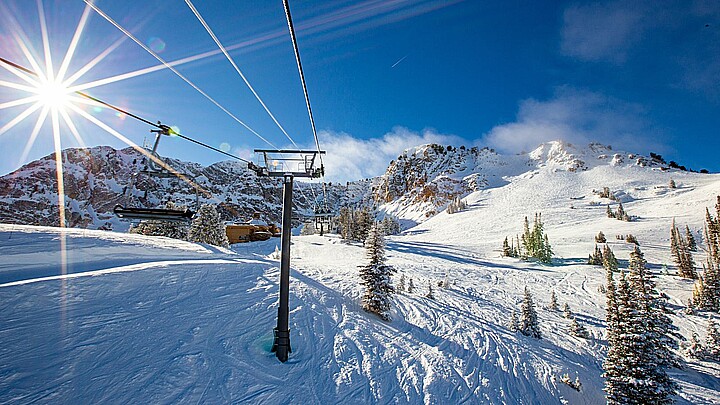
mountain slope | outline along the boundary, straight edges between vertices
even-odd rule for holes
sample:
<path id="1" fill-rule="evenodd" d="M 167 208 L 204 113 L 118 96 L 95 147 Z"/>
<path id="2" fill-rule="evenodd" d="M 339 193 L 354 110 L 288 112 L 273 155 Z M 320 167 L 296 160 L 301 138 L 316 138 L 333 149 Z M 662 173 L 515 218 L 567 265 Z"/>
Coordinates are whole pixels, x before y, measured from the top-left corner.
<path id="1" fill-rule="evenodd" d="M 280 364 L 269 351 L 276 312 L 278 263 L 268 257 L 277 241 L 234 246 L 234 253 L 172 240 L 92 231 L 0 225 L 1 272 L 24 267 L 46 256 L 43 276 L 58 275 L 54 279 L 0 285 L 0 376 L 0 402 L 209 402 L 320 403 L 349 402 L 413 403 L 604 404 L 600 366 L 604 355 L 604 297 L 597 289 L 604 280 L 603 269 L 583 264 L 594 246 L 594 235 L 602 229 L 623 266 L 632 247 L 614 235 L 635 234 L 663 293 L 668 293 L 672 319 L 686 338 L 694 331 L 704 337 L 706 313 L 686 316 L 683 306 L 693 284 L 670 274 L 669 227 L 673 216 L 679 226 L 688 224 L 698 237 L 706 206 L 711 208 L 720 192 L 720 176 L 670 171 L 634 164 L 585 163 L 586 170 L 567 171 L 563 155 L 503 179 L 505 183 L 468 194 L 468 209 L 452 215 L 442 212 L 400 235 L 388 237 L 388 262 L 418 287 L 415 293 L 395 296 L 392 322 L 385 323 L 361 310 L 357 268 L 365 260 L 362 246 L 343 243 L 335 236 L 294 237 L 291 258 L 291 356 L 287 364 Z M 521 232 L 523 216 L 541 212 L 556 256 L 552 267 L 498 257 L 502 239 Z M 671 371 L 681 388 L 678 404 L 720 403 L 720 367 L 715 363 L 690 361 L 684 370 Z M 537 340 L 513 333 L 506 327 L 511 312 L 518 309 L 526 285 L 537 303 L 543 339 Z M 561 307 L 566 302 L 592 336 L 588 341 L 568 335 L 569 320 L 545 308 L 554 289 Z M 592 193 L 605 187 L 615 192 L 635 221 L 625 222 L 605 217 L 606 203 L 617 204 Z M 565 372 L 583 384 L 579 393 L 559 380 Z M 67 270 L 60 267 L 62 243 L 69 248 Z M 130 264 L 122 260 L 136 251 L 143 251 L 142 260 Z M 435 300 L 424 298 L 428 284 L 433 284 Z M 436 285 L 447 277 L 451 286 L 446 289 Z M 676 181 L 677 189 L 667 188 L 670 177 Z"/>

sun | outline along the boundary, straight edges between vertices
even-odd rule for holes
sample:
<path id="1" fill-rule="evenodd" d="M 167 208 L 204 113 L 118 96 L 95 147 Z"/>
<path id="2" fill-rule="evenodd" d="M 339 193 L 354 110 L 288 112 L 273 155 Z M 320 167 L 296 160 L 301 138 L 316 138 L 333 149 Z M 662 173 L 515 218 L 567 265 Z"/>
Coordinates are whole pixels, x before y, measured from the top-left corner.
<path id="1" fill-rule="evenodd" d="M 44 80 L 39 83 L 35 89 L 39 102 L 44 106 L 52 109 L 65 110 L 70 103 L 71 97 L 74 93 L 68 86 L 59 81 L 53 80 Z"/>

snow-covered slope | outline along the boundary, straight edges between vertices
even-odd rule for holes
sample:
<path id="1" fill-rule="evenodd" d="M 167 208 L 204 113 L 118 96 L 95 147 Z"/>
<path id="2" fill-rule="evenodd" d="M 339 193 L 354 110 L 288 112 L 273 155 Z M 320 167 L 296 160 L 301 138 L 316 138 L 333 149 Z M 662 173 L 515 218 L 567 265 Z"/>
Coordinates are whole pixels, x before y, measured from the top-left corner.
<path id="1" fill-rule="evenodd" d="M 691 293 L 692 283 L 674 276 L 669 254 L 669 227 L 673 216 L 679 226 L 689 225 L 699 242 L 705 207 L 713 207 L 720 192 L 720 176 L 662 170 L 620 157 L 573 153 L 571 158 L 552 146 L 538 151 L 535 163 L 520 155 L 497 182 L 466 195 L 470 207 L 453 215 L 441 212 L 401 235 L 388 237 L 388 262 L 418 287 L 415 293 L 395 296 L 392 322 L 383 322 L 361 310 L 358 266 L 365 263 L 363 247 L 342 242 L 335 236 L 293 237 L 291 296 L 291 357 L 281 365 L 269 351 L 276 314 L 278 263 L 269 256 L 278 240 L 233 246 L 234 253 L 167 239 L 104 232 L 0 225 L 0 346 L 0 402 L 103 403 L 107 402 L 252 403 L 381 403 L 604 404 L 601 375 L 604 352 L 604 299 L 598 288 L 605 278 L 601 268 L 583 264 L 594 246 L 594 235 L 602 229 L 624 267 L 631 247 L 614 235 L 635 234 L 662 291 L 668 293 L 672 319 L 686 338 L 694 331 L 704 338 L 706 313 L 685 315 L 683 305 Z M 500 257 L 502 238 L 521 232 L 523 215 L 531 216 L 540 211 L 556 256 L 552 267 Z M 671 374 L 680 384 L 679 404 L 720 403 L 720 368 L 717 363 L 693 361 Z M 506 327 L 512 311 L 518 309 L 526 285 L 537 302 L 543 339 L 538 340 L 513 333 Z M 554 290 L 561 306 L 566 302 L 593 337 L 587 340 L 568 335 L 569 320 L 545 307 Z M 617 204 L 592 192 L 605 187 L 612 189 L 635 220 L 626 223 L 605 217 L 606 204 Z M 566 373 L 583 384 L 578 392 L 559 380 Z M 435 300 L 423 297 L 432 283 Z M 447 277 L 451 285 L 446 289 L 436 285 Z M 678 188 L 667 187 L 672 177 Z"/>

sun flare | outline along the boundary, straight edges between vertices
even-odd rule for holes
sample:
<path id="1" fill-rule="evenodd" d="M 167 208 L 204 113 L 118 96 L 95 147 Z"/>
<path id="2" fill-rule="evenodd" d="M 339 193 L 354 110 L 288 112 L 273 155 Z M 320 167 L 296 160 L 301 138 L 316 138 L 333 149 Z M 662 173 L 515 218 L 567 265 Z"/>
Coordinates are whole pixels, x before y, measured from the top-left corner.
<path id="1" fill-rule="evenodd" d="M 37 87 L 36 92 L 38 97 L 38 101 L 46 107 L 60 110 L 64 110 L 71 101 L 71 96 L 73 93 L 69 88 L 69 87 L 60 82 L 51 80 L 41 82 Z"/>

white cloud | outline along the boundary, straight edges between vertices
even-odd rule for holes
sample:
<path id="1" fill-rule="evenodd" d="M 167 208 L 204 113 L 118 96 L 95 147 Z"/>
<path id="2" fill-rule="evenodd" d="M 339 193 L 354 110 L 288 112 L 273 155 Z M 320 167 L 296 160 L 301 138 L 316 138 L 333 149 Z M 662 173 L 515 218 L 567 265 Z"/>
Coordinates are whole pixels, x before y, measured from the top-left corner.
<path id="1" fill-rule="evenodd" d="M 650 149 L 663 152 L 664 148 L 657 137 L 659 133 L 646 120 L 641 106 L 596 93 L 565 87 L 557 88 L 553 98 L 545 101 L 530 99 L 525 100 L 520 103 L 516 121 L 496 126 L 483 138 L 482 142 L 501 151 L 514 153 L 532 150 L 541 143 L 553 140 L 561 140 L 578 144 L 585 144 L 591 142 L 599 142 L 612 145 L 621 149 L 640 152 Z"/>
<path id="2" fill-rule="evenodd" d="M 384 173 L 390 161 L 396 158 L 405 149 L 428 143 L 436 143 L 444 145 L 456 145 L 468 142 L 456 136 L 440 134 L 431 129 L 415 132 L 403 127 L 396 127 L 390 132 L 379 138 L 361 139 L 346 133 L 339 133 L 324 131 L 319 132 L 320 147 L 328 153 L 323 157 L 326 169 L 326 181 L 343 182 L 378 176 Z"/>
<path id="3" fill-rule="evenodd" d="M 561 49 L 565 54 L 585 60 L 608 60 L 618 63 L 624 61 L 628 50 L 634 45 L 640 41 L 647 29 L 651 27 L 654 19 L 650 8 L 642 1 L 630 2 L 620 1 L 575 5 L 566 9 L 564 15 L 564 25 L 562 31 Z"/>

